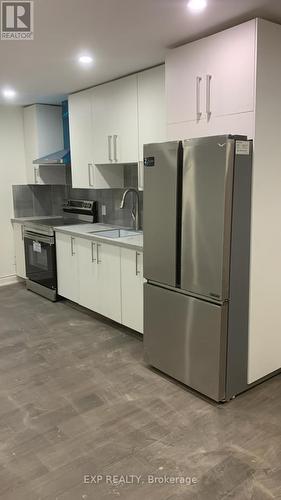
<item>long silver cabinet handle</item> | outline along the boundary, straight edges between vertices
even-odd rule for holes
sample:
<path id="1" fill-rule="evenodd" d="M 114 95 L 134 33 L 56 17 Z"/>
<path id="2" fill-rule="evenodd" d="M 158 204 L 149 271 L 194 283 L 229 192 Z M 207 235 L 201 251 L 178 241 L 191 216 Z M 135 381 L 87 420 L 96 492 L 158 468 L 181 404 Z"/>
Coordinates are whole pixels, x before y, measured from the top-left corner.
<path id="1" fill-rule="evenodd" d="M 210 117 L 211 113 L 211 83 L 212 75 L 208 74 L 206 76 L 206 109 L 207 117 Z"/>
<path id="2" fill-rule="evenodd" d="M 138 252 L 136 252 L 136 275 L 137 277 L 140 273 L 139 269 L 138 268 L 138 258 L 140 255 L 140 253 Z"/>
<path id="3" fill-rule="evenodd" d="M 114 161 L 117 162 L 118 162 L 117 147 L 117 137 L 119 137 L 115 134 L 114 136 L 113 134 L 114 150 Z"/>
<path id="4" fill-rule="evenodd" d="M 38 183 L 37 174 L 37 167 L 34 167 L 34 181 L 36 185 Z"/>
<path id="5" fill-rule="evenodd" d="M 201 85 L 202 77 L 198 76 L 196 78 L 196 110 L 197 120 L 199 120 L 200 119 L 202 114 L 201 109 L 201 98 L 200 100 L 201 94 Z"/>
<path id="6" fill-rule="evenodd" d="M 96 246 L 96 244 L 97 243 L 93 242 L 91 244 L 91 250 L 92 262 L 96 262 L 97 258 L 96 260 L 94 253 L 94 250 Z"/>
<path id="7" fill-rule="evenodd" d="M 24 239 L 24 226 L 25 225 L 21 224 L 21 237 L 23 241 Z"/>
<path id="8" fill-rule="evenodd" d="M 112 135 L 108 135 L 108 158 L 110 162 L 114 161 L 112 159 Z"/>
<path id="9" fill-rule="evenodd" d="M 92 180 L 92 171 L 93 165 L 90 163 L 88 163 L 88 174 L 89 186 L 93 187 L 94 185 L 93 181 Z"/>
<path id="10" fill-rule="evenodd" d="M 100 254 L 99 249 L 101 246 L 102 245 L 98 243 L 97 246 L 97 264 L 101 264 L 102 262 L 100 258 Z"/>
<path id="11" fill-rule="evenodd" d="M 144 168 L 143 161 L 139 161 L 138 164 L 138 188 L 139 190 L 143 190 L 144 188 Z"/>
<path id="12" fill-rule="evenodd" d="M 75 238 L 73 237 L 71 237 L 71 255 L 74 256 L 75 254 L 74 246 L 75 242 Z"/>

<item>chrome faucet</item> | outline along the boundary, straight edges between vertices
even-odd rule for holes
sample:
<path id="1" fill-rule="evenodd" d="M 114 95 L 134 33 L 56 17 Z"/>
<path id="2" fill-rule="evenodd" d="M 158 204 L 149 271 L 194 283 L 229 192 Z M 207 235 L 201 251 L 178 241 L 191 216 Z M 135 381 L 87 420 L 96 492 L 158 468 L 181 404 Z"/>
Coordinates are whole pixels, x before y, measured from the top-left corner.
<path id="1" fill-rule="evenodd" d="M 135 193 L 135 205 L 132 210 L 131 214 L 133 219 L 135 223 L 135 228 L 136 230 L 140 230 L 140 205 L 139 192 L 134 188 L 129 188 L 127 189 L 126 189 L 123 195 L 122 200 L 120 205 L 120 209 L 123 209 L 125 205 L 125 201 L 127 196 L 130 192 Z"/>

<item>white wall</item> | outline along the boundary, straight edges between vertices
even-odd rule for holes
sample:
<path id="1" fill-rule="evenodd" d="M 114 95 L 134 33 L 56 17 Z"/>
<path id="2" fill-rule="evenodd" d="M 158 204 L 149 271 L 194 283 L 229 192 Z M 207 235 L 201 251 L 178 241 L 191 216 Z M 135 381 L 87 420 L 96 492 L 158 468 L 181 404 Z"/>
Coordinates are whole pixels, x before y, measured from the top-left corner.
<path id="1" fill-rule="evenodd" d="M 250 301 L 249 336 L 249 354 L 248 383 L 253 382 L 280 368 L 281 362 L 281 206 L 281 101 L 280 97 L 281 79 L 280 53 L 281 41 L 281 29 L 279 25 L 275 25 L 263 20 L 258 20 L 257 53 L 257 77 L 256 122 L 252 194 L 252 225 L 251 258 Z"/>
<path id="2" fill-rule="evenodd" d="M 1 237 L 0 252 L 0 285 L 10 281 L 15 273 L 15 262 L 14 251 L 13 230 L 10 220 L 13 216 L 12 184 L 22 184 L 26 183 L 24 146 L 23 123 L 23 110 L 21 107 L 7 106 L 0 106 L 0 233 Z"/>

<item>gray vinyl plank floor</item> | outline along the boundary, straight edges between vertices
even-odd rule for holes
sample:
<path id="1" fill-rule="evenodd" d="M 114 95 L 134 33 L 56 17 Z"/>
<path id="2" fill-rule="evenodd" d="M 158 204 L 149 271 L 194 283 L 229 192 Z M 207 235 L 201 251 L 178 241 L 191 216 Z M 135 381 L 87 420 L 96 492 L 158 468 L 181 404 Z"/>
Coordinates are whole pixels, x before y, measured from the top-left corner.
<path id="1" fill-rule="evenodd" d="M 211 404 L 190 391 L 146 366 L 143 360 L 143 348 L 140 336 L 63 300 L 54 304 L 26 290 L 22 284 L 0 288 L 0 500 L 110 500 L 116 498 L 127 500 L 159 500 L 258 500 L 281 499 L 281 377 L 277 376 L 224 405 Z"/>

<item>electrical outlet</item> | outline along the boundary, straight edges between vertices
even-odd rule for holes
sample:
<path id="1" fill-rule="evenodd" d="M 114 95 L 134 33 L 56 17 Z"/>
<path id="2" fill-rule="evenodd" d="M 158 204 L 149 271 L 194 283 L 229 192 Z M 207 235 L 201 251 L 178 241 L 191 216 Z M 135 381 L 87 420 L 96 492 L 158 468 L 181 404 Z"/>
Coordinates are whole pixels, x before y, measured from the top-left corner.
<path id="1" fill-rule="evenodd" d="M 106 216 L 106 205 L 102 205 L 102 216 Z"/>

